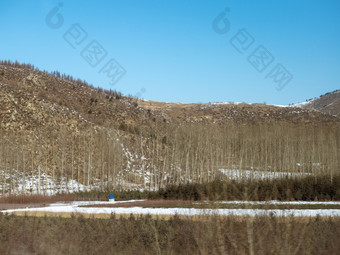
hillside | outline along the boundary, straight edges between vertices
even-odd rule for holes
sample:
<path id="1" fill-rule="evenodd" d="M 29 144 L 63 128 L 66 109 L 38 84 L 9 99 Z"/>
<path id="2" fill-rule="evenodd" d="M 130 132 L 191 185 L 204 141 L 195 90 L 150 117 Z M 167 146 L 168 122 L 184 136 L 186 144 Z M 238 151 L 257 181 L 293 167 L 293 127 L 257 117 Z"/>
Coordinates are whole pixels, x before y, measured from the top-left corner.
<path id="1" fill-rule="evenodd" d="M 0 192 L 34 192 L 50 182 L 48 192 L 67 192 L 74 189 L 75 185 L 79 189 L 142 188 L 157 189 L 168 184 L 209 181 L 234 171 L 270 171 L 323 172 L 338 171 L 339 162 L 334 151 L 340 153 L 339 145 L 340 119 L 318 109 L 294 107 L 281 107 L 262 104 L 230 103 L 215 103 L 193 104 L 167 103 L 143 100 L 124 96 L 118 92 L 95 88 L 85 82 L 57 72 L 49 73 L 36 70 L 33 66 L 5 61 L 0 64 Z M 330 97 L 326 95 L 322 99 Z"/>
<path id="2" fill-rule="evenodd" d="M 130 98 L 122 97 L 120 93 L 98 89 L 94 89 L 85 82 L 79 81 L 74 81 L 69 78 L 59 78 L 47 73 L 31 69 L 0 65 L 1 103 L 1 119 L 2 127 L 6 129 L 25 130 L 35 130 L 40 131 L 46 128 L 51 128 L 55 129 L 59 126 L 67 126 L 70 130 L 74 128 L 81 129 L 91 125 L 105 127 L 110 127 L 115 124 L 118 127 L 120 123 L 135 123 L 142 124 L 151 118 L 143 110 L 137 107 L 134 99 Z"/>
<path id="3" fill-rule="evenodd" d="M 327 93 L 323 95 L 322 95 L 318 98 L 311 99 L 303 103 L 297 105 L 305 109 L 313 109 L 334 116 L 340 117 L 340 90 L 335 90 L 335 91 Z"/>
<path id="4" fill-rule="evenodd" d="M 261 104 L 233 103 L 207 103 L 193 104 L 167 103 L 142 100 L 138 100 L 138 105 L 142 108 L 147 109 L 159 116 L 161 116 L 170 121 L 179 122 L 195 122 L 206 121 L 210 123 L 224 123 L 228 122 L 245 123 L 250 123 L 273 122 L 281 121 L 289 123 L 320 123 L 337 122 L 338 119 L 318 111 L 314 111 L 313 109 L 302 109 L 299 107 L 285 107 Z"/>
<path id="5" fill-rule="evenodd" d="M 142 100 L 126 97 L 115 91 L 105 91 L 93 88 L 85 82 L 68 78 L 59 78 L 45 72 L 13 65 L 0 65 L 0 90 L 1 96 L 0 115 L 2 128 L 9 130 L 34 130 L 55 129 L 59 126 L 63 126 L 70 130 L 83 129 L 90 125 L 114 128 L 126 126 L 131 126 L 135 129 L 141 129 L 149 127 L 151 122 L 193 122 L 202 121 L 217 122 L 234 121 L 239 122 L 278 121 L 297 122 L 301 121 L 310 122 L 322 122 L 337 121 L 335 118 L 322 114 L 317 111 L 312 111 L 308 108 L 315 108 L 322 103 L 318 101 L 313 102 L 314 107 L 309 107 L 303 110 L 299 108 L 285 107 L 278 107 L 261 104 L 251 104 L 217 103 L 195 104 L 166 103 Z M 322 98 L 330 97 L 331 95 Z"/>

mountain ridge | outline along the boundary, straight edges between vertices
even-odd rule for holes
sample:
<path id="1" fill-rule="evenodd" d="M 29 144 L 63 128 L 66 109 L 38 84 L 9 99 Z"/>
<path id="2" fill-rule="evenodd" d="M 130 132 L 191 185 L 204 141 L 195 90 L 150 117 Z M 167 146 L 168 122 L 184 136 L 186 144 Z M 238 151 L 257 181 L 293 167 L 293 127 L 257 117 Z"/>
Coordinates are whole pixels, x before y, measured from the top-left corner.
<path id="1" fill-rule="evenodd" d="M 167 103 L 122 96 L 119 92 L 95 88 L 79 80 L 69 80 L 34 69 L 28 68 L 25 64 L 23 69 L 20 64 L 1 64 L 0 69 L 0 81 L 2 93 L 2 109 L 0 110 L 3 129 L 12 125 L 8 123 L 15 123 L 18 117 L 19 121 L 26 111 L 30 112 L 32 119 L 26 118 L 20 125 L 19 129 L 29 129 L 37 120 L 42 126 L 47 125 L 44 120 L 49 121 L 48 116 L 52 116 L 62 122 L 62 115 L 72 119 L 73 124 L 67 124 L 75 129 L 75 122 L 79 122 L 80 127 L 86 126 L 85 122 L 101 126 L 112 126 L 113 123 L 117 128 L 129 125 L 135 127 L 148 125 L 152 122 L 167 122 L 210 121 L 215 122 L 235 121 L 239 122 L 246 121 L 281 121 L 298 122 L 303 120 L 307 122 L 320 121 L 332 121 L 333 115 L 338 116 L 339 113 L 332 112 L 331 117 L 327 116 L 327 110 L 318 108 L 319 102 L 309 103 L 300 107 L 293 106 L 287 107 L 279 107 L 274 105 L 238 103 L 203 103 L 199 104 Z M 38 107 L 43 113 L 37 113 Z M 30 108 L 36 105 L 34 109 Z M 13 109 L 9 106 L 11 104 Z"/>
<path id="2" fill-rule="evenodd" d="M 308 101 L 299 104 L 295 104 L 295 106 L 298 106 L 304 108 L 317 110 L 328 114 L 331 115 L 340 117 L 340 90 L 334 90 L 334 91 L 326 93 L 317 98 L 306 100 Z"/>

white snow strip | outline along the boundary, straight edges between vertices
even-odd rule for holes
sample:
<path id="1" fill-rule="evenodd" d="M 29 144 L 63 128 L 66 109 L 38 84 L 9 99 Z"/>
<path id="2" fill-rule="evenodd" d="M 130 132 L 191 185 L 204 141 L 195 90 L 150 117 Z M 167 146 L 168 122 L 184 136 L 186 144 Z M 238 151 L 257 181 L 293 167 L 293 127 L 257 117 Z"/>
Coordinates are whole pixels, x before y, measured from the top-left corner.
<path id="1" fill-rule="evenodd" d="M 84 202 L 58 203 L 52 204 L 48 207 L 19 209 L 1 211 L 4 213 L 19 212 L 19 211 L 30 212 L 52 212 L 59 213 L 63 212 L 74 213 L 101 214 L 141 214 L 164 215 L 186 215 L 190 216 L 195 215 L 224 215 L 247 216 L 266 216 L 270 215 L 281 216 L 303 216 L 307 217 L 326 216 L 340 217 L 340 209 L 290 209 L 285 210 L 275 209 L 207 209 L 185 208 L 151 208 L 133 207 L 127 208 L 119 207 L 115 208 L 93 207 L 79 207 L 80 205 L 101 204 L 108 204 L 108 202 L 100 201 L 86 201 Z M 328 204 L 340 203 L 338 202 L 302 202 L 296 201 L 295 204 L 313 204 L 317 203 Z M 223 203 L 247 203 L 251 204 L 260 202 L 238 201 L 225 201 Z M 127 201 L 111 202 L 111 204 L 127 202 L 143 201 L 141 200 L 131 200 Z M 272 201 L 270 202 L 280 204 L 281 202 L 277 201 Z M 293 203 L 291 202 L 282 202 L 282 203 Z"/>
<path id="2" fill-rule="evenodd" d="M 271 105 L 269 106 L 282 107 L 280 108 L 288 107 L 288 105 L 277 105 L 273 104 L 275 105 Z"/>
<path id="3" fill-rule="evenodd" d="M 313 100 L 309 101 L 308 101 L 294 104 L 289 107 L 302 107 L 306 106 L 312 102 Z"/>
<path id="4" fill-rule="evenodd" d="M 241 179 L 273 179 L 287 177 L 291 177 L 295 176 L 297 177 L 306 176 L 310 176 L 313 174 L 309 173 L 303 173 L 283 172 L 271 172 L 267 171 L 247 170 L 226 169 L 219 169 L 219 171 L 227 176 L 228 178 L 236 180 Z"/>
<path id="5" fill-rule="evenodd" d="M 228 104 L 235 105 L 242 104 L 242 102 L 215 102 L 211 103 L 208 104 L 212 105 L 230 105 Z"/>
<path id="6" fill-rule="evenodd" d="M 213 203 L 219 204 L 217 203 L 224 204 L 240 204 L 259 205 L 267 204 L 270 205 L 340 205 L 340 201 L 282 201 L 273 200 L 269 201 L 217 201 Z M 204 201 L 202 202 L 195 202 L 195 204 L 209 203 L 209 201 Z"/>

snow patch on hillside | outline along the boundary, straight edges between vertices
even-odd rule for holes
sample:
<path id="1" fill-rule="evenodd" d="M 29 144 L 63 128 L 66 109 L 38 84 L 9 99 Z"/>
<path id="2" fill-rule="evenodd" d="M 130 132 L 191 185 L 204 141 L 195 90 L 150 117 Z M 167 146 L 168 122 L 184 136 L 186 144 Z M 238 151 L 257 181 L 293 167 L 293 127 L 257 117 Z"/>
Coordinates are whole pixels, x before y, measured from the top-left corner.
<path id="1" fill-rule="evenodd" d="M 87 186 L 80 183 L 74 180 L 68 179 L 64 177 L 53 177 L 47 174 L 43 173 L 34 175 L 27 173 L 26 174 L 20 171 L 14 169 L 8 173 L 0 169 L 0 195 L 15 194 L 33 194 L 52 195 L 60 193 L 70 193 L 82 191 L 89 191 L 92 187 Z"/>
<path id="2" fill-rule="evenodd" d="M 305 102 L 297 103 L 290 106 L 291 107 L 302 107 L 302 108 L 307 106 L 307 105 L 311 104 L 311 101 L 307 101 Z"/>
<path id="3" fill-rule="evenodd" d="M 230 179 L 234 180 L 251 179 L 257 179 L 261 180 L 268 179 L 275 179 L 289 177 L 299 177 L 310 176 L 313 174 L 309 173 L 303 173 L 283 172 L 262 171 L 254 170 L 247 170 L 227 169 L 219 169 L 220 172 L 224 174 Z"/>

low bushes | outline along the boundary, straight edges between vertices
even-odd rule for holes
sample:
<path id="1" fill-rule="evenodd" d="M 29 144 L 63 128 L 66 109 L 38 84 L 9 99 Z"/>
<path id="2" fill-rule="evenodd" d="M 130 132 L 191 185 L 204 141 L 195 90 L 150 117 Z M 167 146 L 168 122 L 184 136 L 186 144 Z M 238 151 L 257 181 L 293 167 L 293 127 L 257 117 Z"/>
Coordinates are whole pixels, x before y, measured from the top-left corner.
<path id="1" fill-rule="evenodd" d="M 48 217 L 24 217 L 4 215 L 0 214 L 0 254 L 337 254 L 340 249 L 340 243 L 338 239 L 338 229 L 340 229 L 340 218 L 319 218 L 267 217 L 244 218 L 230 216 L 226 217 L 207 217 L 203 220 L 173 216 L 168 220 L 146 216 L 134 216 L 118 218 L 113 214 L 110 219 L 97 219 L 93 218 L 87 219 L 81 216 L 68 218 Z"/>

